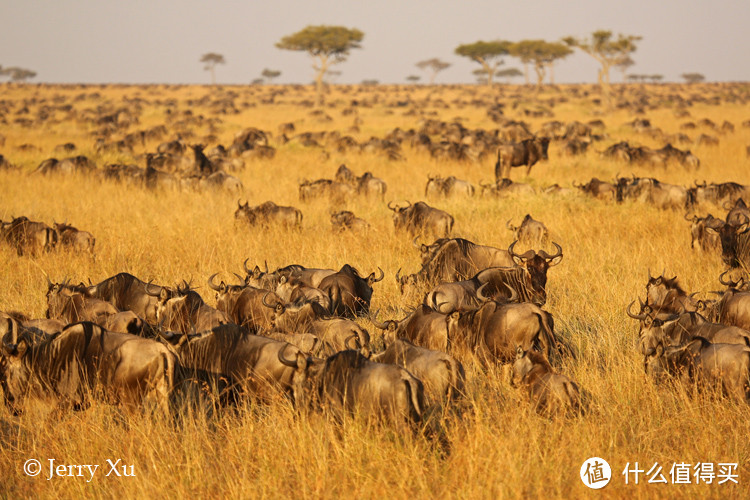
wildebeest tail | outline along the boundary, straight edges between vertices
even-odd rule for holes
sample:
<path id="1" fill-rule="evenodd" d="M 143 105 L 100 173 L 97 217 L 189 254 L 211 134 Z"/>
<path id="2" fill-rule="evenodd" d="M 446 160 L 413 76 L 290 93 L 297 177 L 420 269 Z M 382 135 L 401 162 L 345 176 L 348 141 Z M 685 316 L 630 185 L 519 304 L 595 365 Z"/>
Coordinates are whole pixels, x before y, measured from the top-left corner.
<path id="1" fill-rule="evenodd" d="M 421 381 L 413 377 L 403 379 L 406 388 L 409 407 L 409 416 L 414 422 L 418 422 L 421 420 L 423 411 L 425 407 L 424 396 L 424 389 Z"/>
<path id="2" fill-rule="evenodd" d="M 448 370 L 450 379 L 450 383 L 447 389 L 446 397 L 449 402 L 463 395 L 464 391 L 464 382 L 465 376 L 463 366 L 453 358 L 443 360 Z"/>

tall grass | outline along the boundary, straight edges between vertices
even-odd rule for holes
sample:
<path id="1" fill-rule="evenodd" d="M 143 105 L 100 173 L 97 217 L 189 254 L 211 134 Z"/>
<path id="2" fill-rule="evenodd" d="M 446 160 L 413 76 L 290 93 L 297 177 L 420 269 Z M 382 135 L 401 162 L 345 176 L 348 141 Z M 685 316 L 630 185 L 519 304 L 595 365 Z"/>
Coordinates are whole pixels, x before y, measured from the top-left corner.
<path id="1" fill-rule="evenodd" d="M 611 204 L 576 195 L 565 197 L 477 198 L 427 201 L 455 215 L 455 235 L 507 249 L 513 238 L 505 223 L 529 213 L 546 224 L 564 251 L 563 263 L 549 270 L 547 309 L 554 315 L 556 330 L 577 348 L 578 359 L 565 361 L 561 369 L 592 394 L 592 412 L 581 419 L 550 421 L 537 417 L 497 367 L 484 371 L 466 359 L 469 382 L 466 413 L 445 416 L 449 453 L 427 439 L 354 419 L 339 425 L 319 414 L 297 414 L 287 402 L 264 407 L 249 403 L 211 418 L 197 413 L 172 421 L 122 413 L 116 408 L 97 403 L 86 412 L 52 415 L 44 404 L 17 418 L 0 408 L 0 497 L 206 496 L 255 497 L 445 497 L 478 498 L 581 497 L 589 493 L 578 477 L 580 465 L 591 456 L 603 457 L 612 465 L 613 481 L 597 495 L 672 498 L 696 495 L 719 498 L 747 496 L 750 479 L 749 409 L 714 395 L 696 395 L 682 388 L 656 385 L 646 377 L 636 348 L 637 325 L 624 314 L 625 305 L 643 293 L 648 273 L 677 275 L 687 291 L 719 290 L 720 257 L 690 250 L 688 224 L 680 211 L 663 211 L 638 203 Z M 216 271 L 229 281 L 244 261 L 272 268 L 292 263 L 336 269 L 348 262 L 366 274 L 382 266 L 387 279 L 375 285 L 372 308 L 397 318 L 416 301 L 400 297 L 393 275 L 418 270 L 420 257 L 407 236 L 394 234 L 390 211 L 379 200 L 353 199 L 344 205 L 369 221 L 373 230 L 362 236 L 331 233 L 327 201 L 297 202 L 298 180 L 332 176 L 342 162 L 358 174 L 371 171 L 388 182 L 387 200 L 422 200 L 428 174 L 451 174 L 475 183 L 492 180 L 494 158 L 478 163 L 438 162 L 404 145 L 404 161 L 392 162 L 379 155 L 330 152 L 329 158 L 293 142 L 279 147 L 274 160 L 250 160 L 239 175 L 246 189 L 239 197 L 255 205 L 267 200 L 300 208 L 305 216 L 301 231 L 248 229 L 233 219 L 238 196 L 221 193 L 154 192 L 80 176 L 38 176 L 29 173 L 61 143 L 71 141 L 100 165 L 115 161 L 144 162 L 136 158 L 95 155 L 91 127 L 55 110 L 55 123 L 39 123 L 29 128 L 13 125 L 14 107 L 0 128 L 6 143 L 0 150 L 20 171 L 0 171 L 0 220 L 21 215 L 48 222 L 66 221 L 97 236 L 97 258 L 61 252 L 19 258 L 8 246 L 0 246 L 0 310 L 18 310 L 39 318 L 45 314 L 46 272 L 53 280 L 98 281 L 123 270 L 164 285 L 191 279 L 208 303 L 215 303 L 205 280 Z M 357 99 L 356 114 L 362 121 L 356 140 L 381 137 L 394 128 L 417 128 L 420 118 L 459 119 L 468 128 L 494 128 L 483 107 L 471 103 L 479 97 L 500 97 L 509 118 L 524 119 L 535 129 L 550 118 L 525 118 L 512 102 L 533 102 L 523 87 L 503 89 L 499 96 L 473 86 L 365 88 L 336 88 L 323 109 L 334 120 L 322 123 L 298 102 L 313 98 L 308 87 L 76 87 L 4 85 L 4 99 L 15 104 L 27 99 L 31 118 L 41 105 L 70 101 L 80 113 L 110 100 L 117 106 L 138 95 L 146 101 L 136 129 L 165 123 L 165 107 L 153 101 L 177 100 L 176 109 L 222 119 L 213 132 L 207 126 L 190 127 L 195 143 L 211 132 L 225 145 L 242 128 L 252 126 L 275 132 L 279 123 L 294 122 L 298 131 L 347 130 L 354 118 L 341 112 Z M 701 129 L 687 132 L 694 138 L 703 131 L 721 138 L 719 147 L 692 147 L 703 164 L 696 173 L 675 165 L 663 170 L 628 166 L 595 153 L 619 139 L 659 148 L 661 143 L 624 125 L 636 116 L 622 109 L 600 117 L 589 98 L 571 96 L 572 86 L 544 92 L 539 99 L 559 99 L 552 110 L 560 121 L 603 119 L 608 137 L 585 156 L 563 157 L 553 142 L 548 162 L 536 165 L 526 180 L 518 168 L 511 175 L 536 187 L 633 174 L 685 185 L 695 180 L 749 182 L 745 152 L 750 130 L 739 125 L 750 116 L 750 105 L 731 102 L 716 106 L 698 102 L 690 108 L 691 118 L 676 118 L 670 106 L 647 110 L 647 118 L 667 133 L 679 132 L 681 122 L 703 119 L 734 122 L 737 131 L 725 134 Z M 659 461 L 667 478 L 672 462 L 738 462 L 740 485 L 625 485 L 621 470 L 636 461 L 646 468 Z M 91 484 L 79 477 L 26 477 L 21 466 L 29 458 L 72 464 L 101 464 Z M 645 86 L 653 102 L 674 93 L 747 94 L 748 86 Z M 237 91 L 239 114 L 215 115 L 200 97 Z M 136 477 L 105 477 L 107 459 L 135 467 Z M 395 104 L 408 98 L 420 104 L 415 116 Z M 40 149 L 20 152 L 19 145 L 31 143 Z M 154 151 L 158 140 L 135 152 Z M 273 91 L 277 93 L 273 105 L 263 101 Z M 700 207 L 721 217 L 719 207 Z"/>

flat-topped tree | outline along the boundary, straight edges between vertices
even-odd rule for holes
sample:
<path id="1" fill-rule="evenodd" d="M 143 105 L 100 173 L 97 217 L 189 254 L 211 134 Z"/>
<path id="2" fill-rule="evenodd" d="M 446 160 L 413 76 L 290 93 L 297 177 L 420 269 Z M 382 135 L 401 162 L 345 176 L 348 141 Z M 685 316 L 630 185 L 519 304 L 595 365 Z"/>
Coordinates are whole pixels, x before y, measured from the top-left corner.
<path id="1" fill-rule="evenodd" d="M 218 64 L 225 64 L 225 60 L 223 55 L 216 53 L 209 52 L 205 54 L 201 57 L 200 62 L 205 64 L 204 70 L 210 71 L 211 77 L 211 83 L 214 84 L 216 83 L 215 74 L 215 66 Z"/>
<path id="2" fill-rule="evenodd" d="M 480 41 L 469 44 L 463 44 L 458 46 L 455 50 L 456 54 L 470 59 L 478 63 L 482 66 L 481 70 L 475 71 L 474 74 L 483 73 L 484 75 L 482 79 L 488 86 L 492 86 L 492 78 L 499 66 L 503 64 L 501 57 L 509 53 L 510 42 L 498 40 L 492 41 Z"/>
<path id="3" fill-rule="evenodd" d="M 320 25 L 318 26 L 309 26 L 296 33 L 283 37 L 275 46 L 280 49 L 306 52 L 315 59 L 313 67 L 316 72 L 315 81 L 319 104 L 323 102 L 324 79 L 331 65 L 344 62 L 352 49 L 361 48 L 360 43 L 365 35 L 358 29 L 336 26 Z"/>
<path id="4" fill-rule="evenodd" d="M 281 71 L 276 70 L 272 70 L 267 68 L 262 71 L 261 76 L 269 81 L 269 83 L 274 79 L 281 75 Z"/>
<path id="5" fill-rule="evenodd" d="M 548 69 L 550 69 L 556 60 L 565 58 L 573 52 L 566 44 L 554 42 L 548 42 L 544 40 L 536 39 L 534 40 L 524 40 L 514 43 L 510 46 L 510 54 L 520 59 L 525 65 L 532 64 L 537 76 L 537 89 L 541 88 L 543 81 Z"/>
<path id="6" fill-rule="evenodd" d="M 429 84 L 433 84 L 436 77 L 439 72 L 444 70 L 451 66 L 451 64 L 443 61 L 438 58 L 434 58 L 426 60 L 416 63 L 417 67 L 423 70 L 431 71 L 430 80 Z"/>
<path id="7" fill-rule="evenodd" d="M 571 47 L 578 48 L 592 57 L 601 65 L 597 75 L 607 107 L 611 105 L 610 80 L 609 74 L 611 67 L 624 63 L 636 49 L 636 43 L 643 38 L 639 36 L 618 34 L 617 39 L 613 38 L 613 33 L 608 30 L 598 30 L 593 33 L 589 39 L 582 40 L 572 37 L 566 37 L 562 41 Z"/>
<path id="8" fill-rule="evenodd" d="M 699 83 L 705 81 L 705 77 L 703 74 L 695 72 L 690 72 L 688 73 L 684 73 L 680 75 L 687 83 Z"/>
<path id="9" fill-rule="evenodd" d="M 22 82 L 28 79 L 34 78 L 37 74 L 36 72 L 24 68 L 16 67 L 10 67 L 4 68 L 0 67 L 0 75 L 9 77 L 11 81 L 16 82 Z"/>

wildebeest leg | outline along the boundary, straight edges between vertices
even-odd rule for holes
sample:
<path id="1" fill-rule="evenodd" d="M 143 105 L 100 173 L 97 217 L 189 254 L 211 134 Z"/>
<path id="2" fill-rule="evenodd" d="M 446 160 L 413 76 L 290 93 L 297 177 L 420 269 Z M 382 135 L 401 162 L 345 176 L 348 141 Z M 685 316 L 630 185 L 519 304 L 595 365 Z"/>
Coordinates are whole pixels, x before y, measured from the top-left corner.
<path id="1" fill-rule="evenodd" d="M 530 175 L 530 171 L 533 165 L 530 162 L 528 165 L 527 163 L 527 167 L 526 176 L 528 177 Z"/>

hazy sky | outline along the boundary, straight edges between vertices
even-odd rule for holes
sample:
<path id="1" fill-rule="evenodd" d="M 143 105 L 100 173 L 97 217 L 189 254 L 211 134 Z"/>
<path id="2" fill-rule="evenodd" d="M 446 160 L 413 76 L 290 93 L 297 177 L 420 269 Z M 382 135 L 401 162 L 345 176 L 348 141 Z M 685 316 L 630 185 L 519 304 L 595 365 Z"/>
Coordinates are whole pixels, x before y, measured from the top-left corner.
<path id="1" fill-rule="evenodd" d="M 425 81 L 428 75 L 414 66 L 419 61 L 437 56 L 453 65 L 439 74 L 436 83 L 463 83 L 475 81 L 470 72 L 480 66 L 452 53 L 458 44 L 491 39 L 515 40 L 537 38 L 556 40 L 567 35 L 584 37 L 598 28 L 643 36 L 629 73 L 664 74 L 665 80 L 680 81 L 680 73 L 697 71 L 716 81 L 750 81 L 750 0 L 513 0 L 450 0 L 312 0 L 304 1 L 282 0 L 244 1 L 216 0 L 0 0 L 0 66 L 21 66 L 38 72 L 36 82 L 208 83 L 211 78 L 198 60 L 206 51 L 224 54 L 227 63 L 216 67 L 218 83 L 249 83 L 266 68 L 282 71 L 276 83 L 309 83 L 312 79 L 311 59 L 303 53 L 278 50 L 273 44 L 310 24 L 331 24 L 357 28 L 364 32 L 363 49 L 353 51 L 347 61 L 334 68 L 342 72 L 335 83 L 357 83 L 370 78 L 386 83 L 402 83 L 409 74 L 419 74 Z M 588 56 L 578 53 L 556 65 L 555 76 L 558 82 L 595 82 L 597 64 Z M 521 67 L 514 59 L 507 57 L 505 67 Z M 615 70 L 612 81 L 619 81 L 622 75 Z"/>

